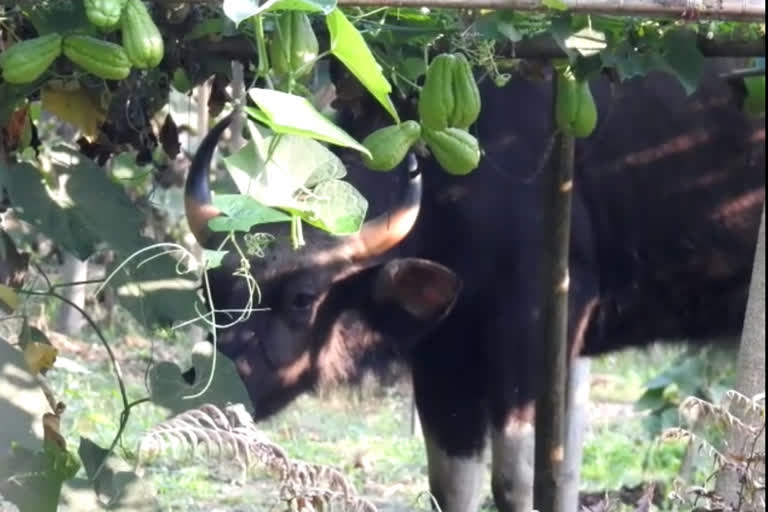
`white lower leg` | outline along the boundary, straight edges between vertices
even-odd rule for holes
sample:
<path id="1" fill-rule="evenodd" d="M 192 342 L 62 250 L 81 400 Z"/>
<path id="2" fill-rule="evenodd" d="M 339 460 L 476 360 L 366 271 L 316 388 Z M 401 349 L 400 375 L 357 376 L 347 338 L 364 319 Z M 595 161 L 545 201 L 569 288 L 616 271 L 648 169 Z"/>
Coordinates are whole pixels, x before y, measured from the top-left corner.
<path id="1" fill-rule="evenodd" d="M 428 464 L 430 490 L 437 502 L 442 512 L 475 512 L 480 508 L 481 488 L 485 467 L 483 463 L 483 453 L 465 457 L 450 456 L 432 440 L 429 438 L 429 434 L 424 429 L 425 442 Z"/>
<path id="2" fill-rule="evenodd" d="M 514 418 L 509 420 L 503 431 L 494 430 L 492 434 L 492 488 L 495 504 L 500 512 L 530 512 L 533 508 L 534 458 L 534 427 L 530 422 Z"/>

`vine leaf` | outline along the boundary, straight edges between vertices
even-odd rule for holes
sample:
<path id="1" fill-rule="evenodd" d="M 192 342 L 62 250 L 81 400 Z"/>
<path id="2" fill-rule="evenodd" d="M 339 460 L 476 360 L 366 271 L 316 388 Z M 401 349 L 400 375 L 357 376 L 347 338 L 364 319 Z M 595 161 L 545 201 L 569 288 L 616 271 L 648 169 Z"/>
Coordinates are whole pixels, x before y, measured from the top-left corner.
<path id="1" fill-rule="evenodd" d="M 562 0 L 542 0 L 542 4 L 547 7 L 554 10 L 559 11 L 567 11 L 567 4 Z"/>
<path id="2" fill-rule="evenodd" d="M 249 90 L 249 95 L 258 106 L 266 117 L 255 115 L 260 121 L 265 121 L 275 133 L 299 135 L 325 141 L 332 144 L 352 148 L 370 157 L 369 151 L 352 137 L 325 117 L 304 97 L 275 90 L 259 88 L 253 88 Z M 253 109 L 248 108 L 249 113 L 253 113 Z"/>
<path id="3" fill-rule="evenodd" d="M 704 66 L 705 60 L 698 47 L 696 32 L 688 29 L 672 29 L 665 33 L 662 40 L 664 47 L 664 59 L 666 66 L 679 80 L 689 95 L 696 91 Z"/>
<path id="4" fill-rule="evenodd" d="M 18 296 L 14 289 L 4 284 L 0 283 L 0 311 L 3 311 L 7 313 L 13 313 L 18 307 L 20 303 Z"/>
<path id="5" fill-rule="evenodd" d="M 17 506 L 21 512 L 53 512 L 57 510 L 63 482 L 74 477 L 79 469 L 79 462 L 71 453 L 51 442 L 43 441 L 43 451 L 34 451 L 19 445 L 12 446 L 10 455 L 0 458 L 0 494 Z"/>
<path id="6" fill-rule="evenodd" d="M 74 213 L 73 208 L 65 209 L 53 200 L 46 190 L 43 174 L 35 167 L 28 163 L 20 163 L 7 166 L 0 162 L 0 180 L 6 188 L 12 203 L 19 218 L 33 225 L 41 232 L 48 236 L 64 249 L 72 253 L 80 259 L 85 259 L 94 252 L 98 238 Z"/>
<path id="7" fill-rule="evenodd" d="M 108 451 L 87 438 L 81 438 L 78 453 L 81 459 L 89 481 L 92 481 L 93 488 L 97 495 L 102 509 L 125 511 L 152 511 L 159 510 L 160 506 L 156 498 L 156 491 L 148 480 L 139 477 L 124 460 L 112 454 L 108 456 Z M 104 466 L 101 472 L 96 476 L 96 471 L 104 461 Z"/>
<path id="8" fill-rule="evenodd" d="M 759 77 L 748 77 L 744 79 L 745 86 L 747 90 L 747 95 L 744 106 L 745 111 L 751 115 L 757 117 L 764 115 L 765 111 L 766 85 L 766 76 L 761 76 Z"/>
<path id="9" fill-rule="evenodd" d="M 151 399 L 157 405 L 167 408 L 174 414 L 207 403 L 223 406 L 232 401 L 251 404 L 246 390 L 235 368 L 234 363 L 220 353 L 216 353 L 216 363 L 213 367 L 213 345 L 207 341 L 202 341 L 195 344 L 192 349 L 191 364 L 195 379 L 191 384 L 184 379 L 181 368 L 173 361 L 164 361 L 153 365 L 149 372 L 148 381 Z M 199 393 L 207 384 L 213 370 L 213 381 L 204 393 L 194 398 L 183 398 L 186 396 Z M 257 311 L 250 314 L 259 314 Z"/>
<path id="10" fill-rule="evenodd" d="M 48 85 L 41 89 L 41 108 L 53 114 L 62 121 L 68 122 L 81 129 L 85 135 L 95 138 L 99 133 L 99 127 L 106 118 L 106 113 L 92 93 L 88 93 L 79 86 L 73 89 L 55 88 Z"/>
<path id="11" fill-rule="evenodd" d="M 233 227 L 245 230 L 258 223 L 287 220 L 274 213 L 269 207 L 284 210 L 299 216 L 308 223 L 337 235 L 348 234 L 359 230 L 367 210 L 367 202 L 353 186 L 339 180 L 346 175 L 346 169 L 338 157 L 317 141 L 293 135 L 282 135 L 263 138 L 256 137 L 237 152 L 224 159 L 227 169 L 240 192 L 263 205 L 250 212 L 248 216 L 240 216 L 236 219 L 217 221 L 216 228 Z M 242 206 L 250 208 L 248 199 L 242 199 Z M 238 204 L 229 204 L 234 213 Z"/>
<path id="12" fill-rule="evenodd" d="M 211 230 L 220 232 L 239 231 L 248 232 L 253 225 L 277 222 L 290 221 L 290 217 L 284 213 L 269 207 L 265 206 L 249 196 L 234 194 L 219 194 L 213 200 L 213 205 L 226 215 L 211 219 L 208 224 Z"/>
<path id="13" fill-rule="evenodd" d="M 658 69 L 664 66 L 664 61 L 662 56 L 657 52 L 642 53 L 637 50 L 627 41 L 623 41 L 614 47 L 609 48 L 600 54 L 602 62 L 605 67 L 614 68 L 622 81 L 637 76 L 642 76 L 646 74 L 651 70 Z"/>
<path id="14" fill-rule="evenodd" d="M 146 258 L 152 257 L 151 261 L 139 266 L 143 256 L 138 257 L 115 274 L 108 285 L 115 290 L 121 305 L 125 308 L 140 322 L 149 327 L 166 327 L 182 321 L 197 318 L 202 304 L 196 292 L 198 285 L 198 277 L 192 273 L 184 273 L 177 260 L 169 254 L 153 257 L 162 251 L 158 249 L 154 252 L 146 252 Z M 107 267 L 107 272 L 111 273 L 123 259 L 115 261 Z M 149 247 L 154 242 L 144 238 L 143 247 Z"/>
<path id="15" fill-rule="evenodd" d="M 339 8 L 335 8 L 326 18 L 326 21 L 330 35 L 330 49 L 332 54 L 341 61 L 360 82 L 390 114 L 397 124 L 401 121 L 389 95 L 393 90 L 371 52 L 362 35 L 346 17 Z"/>
<path id="16" fill-rule="evenodd" d="M 359 231 L 363 223 L 368 206 L 367 200 L 348 182 L 333 179 L 322 183 L 315 188 L 312 195 L 308 196 L 304 208 L 312 214 L 304 216 L 306 221 L 315 226 L 337 235 L 353 234 Z"/>
<path id="17" fill-rule="evenodd" d="M 572 34 L 565 39 L 564 44 L 566 48 L 575 50 L 585 57 L 595 55 L 607 47 L 606 38 L 606 34 L 590 27 L 585 27 L 580 30 Z"/>
<path id="18" fill-rule="evenodd" d="M 36 29 L 38 35 L 44 35 L 53 32 L 65 33 L 75 31 L 92 35 L 98 35 L 97 28 L 89 22 L 86 16 L 83 1 L 36 2 L 32 5 L 22 10 Z"/>
<path id="19" fill-rule="evenodd" d="M 7 166 L 0 163 L 0 180 L 7 188 L 12 202 L 20 218 L 32 224 L 62 247 L 83 261 L 105 245 L 115 250 L 121 260 L 155 242 L 142 236 L 143 220 L 139 211 L 127 195 L 123 187 L 111 180 L 104 170 L 90 160 L 62 145 L 52 149 L 57 158 L 69 160 L 70 166 L 57 165 L 57 173 L 66 178 L 66 184 L 55 201 L 47 189 L 44 174 L 31 164 L 23 163 Z M 110 284 L 116 290 L 121 304 L 139 320 L 149 326 L 167 326 L 180 319 L 191 319 L 198 315 L 195 309 L 200 303 L 195 291 L 197 284 L 195 276 L 179 273 L 177 260 L 169 255 L 163 255 L 142 266 L 135 265 L 116 274 Z M 118 260 L 108 270 L 116 268 Z"/>

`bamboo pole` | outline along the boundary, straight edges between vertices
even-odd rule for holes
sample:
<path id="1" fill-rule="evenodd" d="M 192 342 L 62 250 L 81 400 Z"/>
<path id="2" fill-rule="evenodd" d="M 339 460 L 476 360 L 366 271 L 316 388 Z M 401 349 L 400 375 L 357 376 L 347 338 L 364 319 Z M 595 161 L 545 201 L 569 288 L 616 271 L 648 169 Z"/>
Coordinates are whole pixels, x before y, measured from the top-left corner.
<path id="1" fill-rule="evenodd" d="M 570 12 L 632 16 L 667 17 L 680 17 L 687 14 L 695 14 L 698 19 L 714 19 L 738 21 L 753 21 L 757 22 L 765 20 L 765 4 L 763 0 L 560 0 Z M 540 0 L 338 0 L 339 5 L 367 7 L 416 7 L 439 8 L 495 9 L 505 9 L 518 11 L 551 12 L 551 8 Z"/>
<path id="2" fill-rule="evenodd" d="M 543 35 L 539 35 L 522 40 L 516 44 L 510 43 L 496 44 L 496 54 L 502 57 L 526 59 L 549 59 L 566 57 L 565 53 L 551 36 Z M 728 58 L 757 57 L 765 56 L 765 39 L 748 40 L 734 39 L 711 39 L 701 36 L 698 40 L 698 47 L 704 57 L 724 57 Z M 197 39 L 186 43 L 190 53 L 197 55 L 216 55 L 223 58 L 238 59 L 250 59 L 255 57 L 255 51 L 245 36 L 238 35 L 215 40 L 209 39 Z"/>
<path id="3" fill-rule="evenodd" d="M 670 17 L 679 17 L 695 13 L 697 19 L 718 19 L 723 20 L 765 22 L 765 0 L 560 0 L 570 12 L 627 16 Z M 394 7 L 484 9 L 503 9 L 519 11 L 546 12 L 553 11 L 541 0 L 337 0 L 340 6 L 379 7 Z M 215 6 L 221 6 L 223 0 L 161 0 L 165 4 L 199 4 Z"/>
<path id="4" fill-rule="evenodd" d="M 573 136 L 560 133 L 556 135 L 557 141 L 546 175 L 543 193 L 545 198 L 543 229 L 548 233 L 543 243 L 542 252 L 543 256 L 541 285 L 543 297 L 539 351 L 535 427 L 535 449 L 534 508 L 541 512 L 569 512 L 564 501 L 565 482 L 561 473 L 565 455 L 565 429 L 567 362 L 567 342 L 569 278 L 568 269 L 570 245 L 571 212 L 575 142 Z M 553 79 L 552 89 L 554 101 L 557 89 Z"/>

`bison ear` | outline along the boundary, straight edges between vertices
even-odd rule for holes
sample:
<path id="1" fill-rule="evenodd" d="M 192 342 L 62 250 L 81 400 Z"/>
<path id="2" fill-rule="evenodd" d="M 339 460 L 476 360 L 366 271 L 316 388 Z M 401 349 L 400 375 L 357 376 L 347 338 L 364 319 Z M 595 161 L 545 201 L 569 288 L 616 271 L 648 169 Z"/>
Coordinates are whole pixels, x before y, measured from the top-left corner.
<path id="1" fill-rule="evenodd" d="M 413 258 L 404 258 L 390 261 L 379 268 L 374 285 L 374 300 L 379 303 L 394 303 L 411 316 L 421 322 L 433 325 L 442 320 L 452 309 L 456 302 L 462 287 L 461 279 L 450 269 L 428 260 Z"/>

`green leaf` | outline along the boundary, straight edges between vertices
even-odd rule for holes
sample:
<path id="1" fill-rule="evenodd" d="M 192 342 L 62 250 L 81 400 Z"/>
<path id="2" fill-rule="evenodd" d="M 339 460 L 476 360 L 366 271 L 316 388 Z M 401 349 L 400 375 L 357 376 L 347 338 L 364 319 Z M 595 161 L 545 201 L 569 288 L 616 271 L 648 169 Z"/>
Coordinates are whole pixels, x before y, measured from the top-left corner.
<path id="1" fill-rule="evenodd" d="M 637 76 L 643 76 L 653 70 L 663 68 L 665 65 L 663 58 L 657 52 L 643 53 L 638 52 L 629 42 L 624 41 L 615 47 L 607 49 L 600 54 L 604 66 L 614 68 L 622 81 Z"/>
<path id="2" fill-rule="evenodd" d="M 295 207 L 297 203 L 294 196 L 301 188 L 307 188 L 320 180 L 344 176 L 346 172 L 340 159 L 323 145 L 314 140 L 292 135 L 269 136 L 258 141 L 251 141 L 237 152 L 224 159 L 230 175 L 242 194 L 250 196 L 266 206 L 279 207 Z"/>
<path id="3" fill-rule="evenodd" d="M 141 323 L 149 328 L 170 326 L 180 322 L 197 318 L 202 305 L 196 291 L 199 285 L 199 277 L 191 272 L 182 274 L 177 259 L 168 254 L 155 257 L 165 249 L 160 248 L 143 253 L 133 259 L 111 278 L 109 286 L 115 290 L 120 303 L 124 307 Z M 108 266 L 107 271 L 110 274 L 123 259 L 119 259 Z M 142 245 L 149 246 L 155 243 L 145 238 Z M 153 258 L 139 267 L 139 263 L 151 257 Z"/>
<path id="4" fill-rule="evenodd" d="M 148 373 L 147 378 L 148 386 L 151 400 L 157 404 L 165 403 L 170 400 L 179 398 L 189 389 L 189 385 L 184 381 L 180 367 L 176 363 L 169 361 L 161 361 L 153 364 Z"/>
<path id="5" fill-rule="evenodd" d="M 143 221 L 138 210 L 121 185 L 111 180 L 103 168 L 78 153 L 67 148 L 58 147 L 54 148 L 75 164 L 70 167 L 60 169 L 60 173 L 69 175 L 65 190 L 74 205 L 67 210 L 98 240 L 103 241 L 123 255 L 129 254 L 145 246 L 140 233 L 143 227 Z"/>
<path id="6" fill-rule="evenodd" d="M 65 480 L 72 478 L 79 468 L 79 462 L 72 454 L 48 442 L 44 442 L 44 450 L 36 452 L 18 445 L 13 446 L 10 455 L 0 458 L 0 494 L 17 506 L 21 512 L 56 512 L 62 485 Z"/>
<path id="7" fill-rule="evenodd" d="M 31 223 L 65 249 L 84 261 L 94 253 L 98 244 L 105 243 L 117 252 L 121 260 L 155 242 L 141 236 L 143 221 L 138 211 L 121 186 L 109 179 L 105 170 L 86 158 L 68 149 L 58 150 L 73 162 L 72 167 L 56 169 L 62 175 L 68 175 L 65 188 L 67 198 L 62 200 L 63 206 L 53 200 L 47 191 L 40 172 L 28 162 L 4 168 L 0 162 L 0 178 L 8 189 L 11 199 L 21 218 Z M 168 255 L 159 257 L 140 267 L 137 263 L 160 250 L 139 257 L 115 276 L 109 284 L 117 290 L 120 301 L 138 320 L 148 326 L 167 326 L 180 319 L 190 319 L 196 317 L 195 306 L 200 301 L 195 292 L 197 277 L 191 274 L 179 275 L 176 260 Z M 119 261 L 115 261 L 111 268 L 115 268 Z"/>
<path id="8" fill-rule="evenodd" d="M 307 199 L 306 204 L 313 215 L 305 218 L 308 223 L 339 236 L 355 233 L 359 231 L 364 221 L 368 206 L 367 200 L 349 183 L 339 180 L 331 180 L 322 183 L 313 189 L 313 194 Z"/>
<path id="9" fill-rule="evenodd" d="M 51 198 L 45 185 L 43 174 L 31 164 L 23 163 L 6 166 L 0 160 L 0 181 L 7 188 L 11 201 L 18 216 L 52 239 L 61 247 L 83 260 L 89 257 L 94 251 L 99 238 L 71 208 L 64 208 Z M 107 217 L 101 213 L 100 217 Z"/>
<path id="10" fill-rule="evenodd" d="M 268 124 L 275 133 L 301 135 L 321 140 L 337 145 L 355 149 L 370 157 L 367 149 L 325 117 L 304 97 L 268 89 L 254 88 L 249 90 L 249 95 L 266 115 L 268 120 Z"/>
<path id="11" fill-rule="evenodd" d="M 22 10 L 36 29 L 38 35 L 45 35 L 52 32 L 58 32 L 62 34 L 75 31 L 89 35 L 98 35 L 98 29 L 89 22 L 85 14 L 83 1 L 61 0 L 60 1 L 28 3 L 32 6 Z"/>
<path id="12" fill-rule="evenodd" d="M 260 7 L 259 0 L 223 0 L 222 7 L 225 16 L 234 22 L 236 26 L 237 26 L 243 21 L 267 9 Z"/>
<path id="13" fill-rule="evenodd" d="M 634 405 L 634 409 L 637 411 L 644 411 L 649 410 L 654 411 L 659 410 L 668 405 L 669 405 L 664 398 L 663 393 L 664 388 L 650 388 L 645 391 L 641 397 L 637 399 Z"/>
<path id="14" fill-rule="evenodd" d="M 547 7 L 554 10 L 561 11 L 567 11 L 567 5 L 564 1 L 560 0 L 542 0 L 542 4 Z"/>
<path id="15" fill-rule="evenodd" d="M 403 74 L 410 80 L 415 82 L 423 75 L 426 73 L 427 65 L 423 57 L 407 57 L 402 62 L 400 69 Z"/>
<path id="16" fill-rule="evenodd" d="M 747 90 L 747 96 L 745 100 L 744 108 L 747 113 L 753 116 L 758 117 L 765 114 L 766 80 L 765 76 L 759 77 L 748 77 L 744 79 L 744 83 Z"/>
<path id="17" fill-rule="evenodd" d="M 161 367 L 149 373 L 149 386 L 153 402 L 158 405 L 169 409 L 173 415 L 207 403 L 213 404 L 222 408 L 229 403 L 243 403 L 252 412 L 252 403 L 232 361 L 220 353 L 216 353 L 215 366 L 213 359 L 214 353 L 212 344 L 206 341 L 202 341 L 195 344 L 192 350 L 191 362 L 195 377 L 192 386 L 183 380 L 181 368 L 174 362 L 163 362 Z M 200 392 L 207 384 L 212 371 L 213 377 L 210 386 L 202 395 L 194 398 L 183 398 Z M 173 393 L 167 390 L 173 388 Z M 259 314 L 258 311 L 250 314 Z"/>
<path id="18" fill-rule="evenodd" d="M 222 205 L 231 212 L 232 220 L 223 219 L 214 224 L 217 230 L 245 228 L 258 223 L 284 221 L 291 218 L 268 207 L 280 208 L 298 215 L 312 225 L 338 235 L 356 232 L 362 223 L 367 209 L 367 202 L 353 186 L 340 180 L 347 172 L 338 157 L 317 141 L 297 136 L 281 135 L 252 141 L 235 153 L 224 159 L 229 173 L 243 196 L 224 196 Z"/>
<path id="19" fill-rule="evenodd" d="M 228 251 L 221 250 L 217 250 L 203 249 L 204 261 L 206 268 L 210 269 L 215 268 L 221 265 L 224 257 L 228 254 Z"/>
<path id="20" fill-rule="evenodd" d="M 217 217 L 209 221 L 209 226 L 211 230 L 219 232 L 239 231 L 248 232 L 252 226 L 260 224 L 290 221 L 290 216 L 273 208 L 265 206 L 254 199 L 245 195 L 229 194 L 219 194 L 213 200 L 213 204 L 227 216 Z"/>
<path id="21" fill-rule="evenodd" d="M 664 53 L 664 59 L 667 69 L 677 77 L 689 95 L 695 91 L 704 68 L 705 60 L 698 47 L 697 36 L 696 32 L 688 29 L 673 29 L 666 32 L 663 37 Z"/>
<path id="22" fill-rule="evenodd" d="M 186 93 L 192 89 L 193 85 L 186 71 L 182 68 L 177 68 L 174 72 L 172 78 L 171 84 L 175 90 L 182 93 Z"/>
<path id="23" fill-rule="evenodd" d="M 7 454 L 12 444 L 17 443 L 27 447 L 38 447 L 42 442 L 42 415 L 51 410 L 39 381 L 29 372 L 22 352 L 17 345 L 12 345 L 0 335 L 0 359 L 3 368 L 0 374 L 0 418 L 2 418 L 2 428 L 0 428 L 0 454 Z M 0 471 L 13 469 L 0 461 Z"/>
<path id="24" fill-rule="evenodd" d="M 339 8 L 335 8 L 327 17 L 326 21 L 330 35 L 330 52 L 343 63 L 349 70 L 389 113 L 397 124 L 401 122 L 389 95 L 393 89 L 387 80 L 367 45 L 362 35 L 346 17 Z"/>
<path id="25" fill-rule="evenodd" d="M 518 42 L 522 40 L 523 36 L 519 30 L 512 23 L 500 20 L 497 24 L 497 31 L 512 42 Z"/>
<path id="26" fill-rule="evenodd" d="M 0 126 L 5 126 L 12 113 L 23 104 L 26 98 L 32 94 L 40 85 L 44 77 L 42 77 L 35 82 L 28 84 L 10 84 L 6 82 L 0 84 Z"/>
<path id="27" fill-rule="evenodd" d="M 565 47 L 569 49 L 574 49 L 583 56 L 590 56 L 598 53 L 607 47 L 606 38 L 604 33 L 593 29 L 589 27 L 585 27 L 566 38 L 564 42 Z"/>
<path id="28" fill-rule="evenodd" d="M 113 454 L 107 456 L 108 451 L 86 438 L 81 437 L 78 453 L 85 469 L 88 479 L 92 481 L 94 490 L 103 504 L 110 510 L 148 512 L 159 510 L 160 506 L 156 498 L 156 492 L 149 480 L 139 478 L 127 462 Z M 96 470 L 106 458 L 102 471 L 96 476 Z"/>

